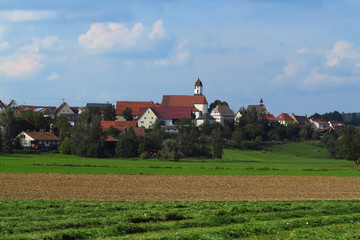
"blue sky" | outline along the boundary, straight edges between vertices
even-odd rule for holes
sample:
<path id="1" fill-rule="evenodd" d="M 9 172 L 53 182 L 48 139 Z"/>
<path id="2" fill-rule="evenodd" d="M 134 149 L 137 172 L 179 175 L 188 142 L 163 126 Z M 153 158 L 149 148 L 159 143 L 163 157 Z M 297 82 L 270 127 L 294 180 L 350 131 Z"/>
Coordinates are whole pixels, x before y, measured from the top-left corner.
<path id="1" fill-rule="evenodd" d="M 336 110 L 342 112 L 360 112 L 359 96 L 360 88 L 360 0 L 226 0 L 222 1 L 202 0 L 194 1 L 170 0 L 134 1 L 102 0 L 52 0 L 0 0 L 0 99 L 6 103 L 14 98 L 19 104 L 59 106 L 64 98 L 71 106 L 85 106 L 87 102 L 112 103 L 123 100 L 135 100 L 160 102 L 163 94 L 193 94 L 193 86 L 198 77 L 203 81 L 205 94 L 209 103 L 217 99 L 228 102 L 233 110 L 237 111 L 240 107 L 258 103 L 261 97 L 269 111 L 275 115 L 285 112 L 299 114 L 325 113 Z"/>

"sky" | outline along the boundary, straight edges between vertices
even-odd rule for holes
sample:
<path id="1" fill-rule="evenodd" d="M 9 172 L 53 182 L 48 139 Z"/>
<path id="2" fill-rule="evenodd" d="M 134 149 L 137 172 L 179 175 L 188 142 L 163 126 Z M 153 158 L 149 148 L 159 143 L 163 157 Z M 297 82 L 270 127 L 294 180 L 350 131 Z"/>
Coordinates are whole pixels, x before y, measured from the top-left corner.
<path id="1" fill-rule="evenodd" d="M 47 106 L 59 106 L 64 100 L 71 106 L 84 106 L 88 103 L 116 103 L 116 101 L 148 101 L 161 102 L 162 95 L 193 95 L 195 82 L 199 77 L 204 86 L 204 93 L 209 104 L 217 99 L 228 102 L 230 108 L 236 112 L 240 107 L 257 104 L 262 97 L 268 111 L 276 116 L 282 112 L 299 115 L 332 112 L 360 112 L 360 1 L 354 0 L 203 0 L 121 0 L 0 0 L 0 100 L 7 104 L 12 98 L 19 104 Z"/>

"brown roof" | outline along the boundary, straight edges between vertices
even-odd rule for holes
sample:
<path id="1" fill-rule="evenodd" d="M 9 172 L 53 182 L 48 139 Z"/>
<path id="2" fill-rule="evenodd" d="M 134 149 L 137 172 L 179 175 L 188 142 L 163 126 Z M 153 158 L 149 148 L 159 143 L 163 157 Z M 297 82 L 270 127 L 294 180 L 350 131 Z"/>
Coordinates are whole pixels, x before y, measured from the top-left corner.
<path id="1" fill-rule="evenodd" d="M 105 135 L 104 141 L 107 142 L 118 142 L 119 140 L 118 139 L 111 136 L 112 135 L 107 135 L 106 137 Z"/>
<path id="2" fill-rule="evenodd" d="M 133 129 L 135 133 L 136 136 L 145 136 L 145 129 L 141 127 L 133 127 Z M 126 133 L 126 132 L 129 127 L 122 127 L 124 128 L 120 128 L 121 132 L 120 135 L 121 133 L 121 135 Z"/>
<path id="3" fill-rule="evenodd" d="M 233 111 L 227 106 L 225 105 L 220 105 L 216 106 L 213 110 L 213 111 L 217 111 L 218 112 L 222 115 L 234 115 Z"/>
<path id="4" fill-rule="evenodd" d="M 294 113 L 291 117 L 299 124 L 304 124 L 308 122 L 309 122 L 309 120 L 306 116 L 302 116 L 294 115 Z"/>
<path id="5" fill-rule="evenodd" d="M 258 105 L 248 105 L 247 110 L 247 111 L 251 111 L 254 107 L 256 111 L 258 114 L 259 114 L 263 112 L 263 110 L 266 114 L 266 107 L 262 104 Z"/>
<path id="6" fill-rule="evenodd" d="M 24 135 L 25 134 L 29 136 L 35 140 L 50 141 L 60 141 L 60 138 L 59 138 L 50 132 L 38 132 L 24 131 Z"/>
<path id="7" fill-rule="evenodd" d="M 328 121 L 324 119 L 311 119 L 312 121 L 320 124 L 326 124 L 324 125 L 328 124 Z"/>
<path id="8" fill-rule="evenodd" d="M 200 79 L 198 78 L 196 82 L 195 81 L 195 86 L 199 86 L 202 87 L 203 85 Z"/>
<path id="9" fill-rule="evenodd" d="M 132 115 L 134 116 L 138 116 L 139 112 L 139 109 L 143 107 L 154 107 L 154 103 L 151 101 L 117 101 L 116 108 L 116 115 L 122 115 L 123 111 L 127 108 L 130 108 L 132 111 Z"/>
<path id="10" fill-rule="evenodd" d="M 163 95 L 162 102 L 162 106 L 165 107 L 193 107 L 195 103 L 196 104 L 208 104 L 208 103 L 205 96 L 201 95 Z"/>

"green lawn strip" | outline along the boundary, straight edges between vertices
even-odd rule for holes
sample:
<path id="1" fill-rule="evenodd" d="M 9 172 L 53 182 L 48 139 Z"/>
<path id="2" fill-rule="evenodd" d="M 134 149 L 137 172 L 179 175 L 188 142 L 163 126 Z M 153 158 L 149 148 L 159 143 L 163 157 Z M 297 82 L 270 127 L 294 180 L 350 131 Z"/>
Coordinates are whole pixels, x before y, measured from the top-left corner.
<path id="1" fill-rule="evenodd" d="M 323 148 L 307 143 L 296 143 L 290 142 L 285 144 L 272 146 L 262 151 L 244 151 L 232 149 L 224 149 L 223 160 L 216 159 L 194 158 L 182 159 L 178 162 L 160 159 L 105 159 L 83 158 L 71 155 L 55 154 L 46 154 L 24 155 L 19 154 L 9 155 L 0 155 L 0 172 L 17 173 L 50 173 L 73 174 L 151 174 L 155 175 L 159 174 L 176 175 L 275 175 L 298 176 L 359 176 L 359 170 L 352 161 L 347 161 L 339 159 L 330 159 L 328 154 Z"/>
<path id="2" fill-rule="evenodd" d="M 139 237 L 147 239 L 156 238 L 161 236 L 165 239 L 173 239 L 176 233 L 181 235 L 183 239 L 193 239 L 205 235 L 210 237 L 226 239 L 244 237 L 278 235 L 290 235 L 294 230 L 303 228 L 310 229 L 331 225 L 348 224 L 354 224 L 360 222 L 360 201 L 320 201 L 298 202 L 96 202 L 48 200 L 0 200 L 0 234 L 5 239 L 23 239 L 39 238 L 48 239 L 79 239 L 96 238 L 127 237 L 135 239 Z"/>

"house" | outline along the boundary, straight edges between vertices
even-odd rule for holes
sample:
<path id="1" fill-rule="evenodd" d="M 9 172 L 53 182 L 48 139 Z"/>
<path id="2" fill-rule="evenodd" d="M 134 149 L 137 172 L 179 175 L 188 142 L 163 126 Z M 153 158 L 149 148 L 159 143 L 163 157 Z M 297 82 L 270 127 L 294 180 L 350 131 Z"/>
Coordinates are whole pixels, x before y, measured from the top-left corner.
<path id="1" fill-rule="evenodd" d="M 56 116 L 54 115 L 57 108 L 55 107 L 49 106 L 45 106 L 43 107 L 37 107 L 32 111 L 37 112 L 38 112 L 42 113 L 44 117 L 48 117 L 53 119 Z"/>
<path id="2" fill-rule="evenodd" d="M 207 113 L 208 109 L 208 103 L 205 96 L 203 94 L 203 85 L 199 78 L 198 78 L 194 85 L 194 95 L 163 95 L 162 100 L 161 107 L 188 107 L 192 108 L 192 113 L 195 115 L 195 119 L 199 118 L 201 115 Z"/>
<path id="3" fill-rule="evenodd" d="M 192 107 L 159 107 L 153 108 L 155 107 L 151 107 L 147 108 L 141 108 L 139 112 L 138 126 L 146 128 L 146 129 L 151 128 L 157 118 L 161 121 L 161 125 L 169 126 L 173 126 L 177 120 L 178 120 L 182 118 L 191 118 L 192 111 Z"/>
<path id="4" fill-rule="evenodd" d="M 55 111 L 53 114 L 55 115 L 53 116 L 58 116 L 62 115 L 67 117 L 69 124 L 73 126 L 75 123 L 76 119 L 78 115 L 81 111 L 81 109 L 73 107 L 71 107 L 65 102 L 63 102 Z"/>
<path id="5" fill-rule="evenodd" d="M 7 107 L 11 107 L 13 111 L 14 115 L 14 117 L 19 117 L 21 115 L 21 111 L 19 110 L 19 106 L 16 102 L 15 100 L 11 100 L 9 104 L 8 103 Z"/>
<path id="6" fill-rule="evenodd" d="M 290 117 L 291 116 L 286 113 L 282 113 L 275 119 L 281 124 L 287 126 L 290 124 L 291 124 L 295 123 L 294 119 Z"/>
<path id="7" fill-rule="evenodd" d="M 231 109 L 228 106 L 224 105 L 219 105 L 215 107 L 210 114 L 215 120 L 217 122 L 221 124 L 222 125 L 224 125 L 224 122 L 227 120 L 233 120 L 235 116 L 235 115 Z"/>
<path id="8" fill-rule="evenodd" d="M 154 107 L 158 104 L 154 104 L 154 102 L 150 101 L 117 101 L 116 106 L 116 120 L 119 121 L 125 121 L 126 119 L 122 116 L 125 109 L 128 108 L 132 110 L 133 119 L 136 120 L 138 119 L 139 112 L 140 108 Z"/>
<path id="9" fill-rule="evenodd" d="M 278 121 L 277 118 L 272 114 L 268 113 L 264 115 L 265 118 L 268 122 L 270 124 Z"/>
<path id="10" fill-rule="evenodd" d="M 103 131 L 106 131 L 111 126 L 118 129 L 127 128 L 131 126 L 134 128 L 137 127 L 137 122 L 135 121 L 107 121 L 103 120 L 102 122 L 101 120 L 101 124 Z"/>
<path id="11" fill-rule="evenodd" d="M 210 115 L 209 113 L 206 113 L 204 114 L 198 118 L 196 120 L 196 126 L 201 126 L 207 119 L 211 125 L 213 123 L 215 122 L 215 118 Z"/>
<path id="12" fill-rule="evenodd" d="M 263 114 L 267 114 L 268 112 L 264 104 L 263 103 L 263 99 L 261 98 L 258 105 L 248 105 L 247 109 L 245 110 L 250 111 L 252 111 L 254 108 L 255 110 L 256 111 L 258 115 Z"/>
<path id="13" fill-rule="evenodd" d="M 335 130 L 340 129 L 346 126 L 345 125 L 343 122 L 339 121 L 330 120 L 332 121 L 328 121 L 330 127 Z"/>
<path id="14" fill-rule="evenodd" d="M 137 122 L 135 121 L 101 121 L 102 130 L 105 131 L 110 127 L 112 126 L 120 131 L 120 134 L 124 134 L 131 126 L 133 128 L 136 136 L 145 136 L 145 132 L 143 128 L 139 127 L 137 127 Z"/>
<path id="15" fill-rule="evenodd" d="M 20 137 L 20 145 L 25 149 L 34 149 L 44 151 L 54 150 L 58 148 L 60 144 L 60 139 L 50 132 L 46 132 L 42 131 L 43 132 L 39 132 L 23 131 L 25 132 L 21 132 L 18 136 Z"/>
<path id="16" fill-rule="evenodd" d="M 103 116 L 107 107 L 108 106 L 113 104 L 107 103 L 87 103 L 86 105 L 86 109 L 91 108 L 95 108 L 99 110 L 102 117 L 103 119 Z"/>
<path id="17" fill-rule="evenodd" d="M 6 106 L 0 99 L 0 113 L 4 108 L 5 110 Z"/>
<path id="18" fill-rule="evenodd" d="M 293 118 L 294 122 L 300 125 L 303 125 L 309 122 L 309 120 L 306 115 L 304 116 L 295 115 L 293 112 L 291 117 Z"/>
<path id="19" fill-rule="evenodd" d="M 314 131 L 326 129 L 329 129 L 330 127 L 329 122 L 324 119 L 310 119 L 310 121 L 312 125 Z"/>

